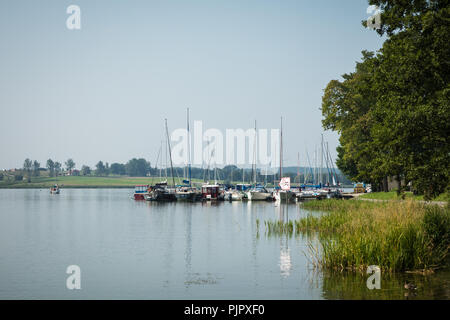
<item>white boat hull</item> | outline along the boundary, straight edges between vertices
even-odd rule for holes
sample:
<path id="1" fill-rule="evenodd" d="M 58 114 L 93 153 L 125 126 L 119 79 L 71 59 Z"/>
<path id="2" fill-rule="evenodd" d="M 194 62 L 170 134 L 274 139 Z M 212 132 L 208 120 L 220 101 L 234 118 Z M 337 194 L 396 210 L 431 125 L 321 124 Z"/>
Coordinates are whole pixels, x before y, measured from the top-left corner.
<path id="1" fill-rule="evenodd" d="M 294 192 L 290 191 L 279 191 L 273 194 L 276 201 L 288 202 L 297 200 L 296 199 L 296 196 Z"/>
<path id="2" fill-rule="evenodd" d="M 265 201 L 271 198 L 272 197 L 272 193 L 253 191 L 248 191 L 247 193 L 247 197 L 249 201 Z"/>

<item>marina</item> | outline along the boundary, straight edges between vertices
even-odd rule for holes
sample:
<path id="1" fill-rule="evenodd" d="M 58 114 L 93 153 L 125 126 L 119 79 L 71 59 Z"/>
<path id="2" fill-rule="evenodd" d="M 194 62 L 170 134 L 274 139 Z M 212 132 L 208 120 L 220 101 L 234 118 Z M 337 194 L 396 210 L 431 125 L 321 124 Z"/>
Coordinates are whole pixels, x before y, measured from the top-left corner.
<path id="1" fill-rule="evenodd" d="M 267 170 L 264 184 L 258 181 L 258 170 L 257 166 L 258 158 L 258 140 L 257 121 L 254 122 L 254 129 L 252 163 L 250 179 L 250 183 L 246 184 L 244 169 L 242 169 L 242 183 L 236 184 L 219 184 L 217 177 L 217 167 L 214 168 L 214 182 L 210 182 L 210 160 L 204 172 L 204 183 L 196 185 L 192 183 L 191 168 L 191 160 L 189 108 L 187 108 L 186 116 L 187 120 L 187 162 L 183 172 L 182 184 L 177 184 L 175 174 L 172 158 L 172 150 L 167 118 L 164 123 L 165 133 L 165 155 L 166 163 L 163 165 L 163 141 L 161 143 L 156 162 L 160 165 L 158 181 L 162 181 L 153 185 L 139 185 L 135 187 L 134 200 L 158 201 L 162 202 L 185 201 L 193 202 L 198 201 L 271 201 L 287 203 L 310 200 L 337 199 L 352 198 L 347 194 L 343 194 L 343 189 L 340 184 L 327 143 L 321 135 L 320 155 L 315 151 L 314 168 L 310 166 L 308 174 L 303 175 L 303 184 L 299 183 L 291 188 L 291 177 L 284 175 L 283 169 L 284 165 L 283 160 L 284 147 L 283 142 L 283 118 L 280 119 L 279 172 L 277 181 L 277 175 L 273 174 L 273 184 L 271 188 L 267 185 Z M 363 186 L 355 186 L 355 191 L 366 192 Z M 297 178 L 300 178 L 300 172 L 298 168 Z M 305 153 L 310 164 L 308 152 Z M 161 176 L 164 168 L 165 177 Z M 173 185 L 167 184 L 170 179 Z M 326 172 L 322 169 L 325 164 Z M 320 162 L 320 168 L 316 167 Z M 170 164 L 170 176 L 168 173 Z M 211 156 L 215 153 L 213 149 Z M 300 159 L 300 152 L 297 157 Z"/>

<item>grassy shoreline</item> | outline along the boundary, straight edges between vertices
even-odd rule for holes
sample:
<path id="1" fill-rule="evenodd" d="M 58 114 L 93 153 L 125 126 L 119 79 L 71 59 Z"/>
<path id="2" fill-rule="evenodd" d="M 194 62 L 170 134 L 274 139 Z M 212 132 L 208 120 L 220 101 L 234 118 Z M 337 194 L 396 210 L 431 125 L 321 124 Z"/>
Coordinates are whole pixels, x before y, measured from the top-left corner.
<path id="1" fill-rule="evenodd" d="M 265 221 L 266 232 L 270 234 L 305 234 L 313 232 L 319 234 L 319 241 L 313 249 L 315 261 L 319 267 L 330 270 L 343 270 L 364 271 L 370 265 L 378 265 L 383 271 L 394 272 L 417 271 L 432 271 L 448 265 L 448 254 L 450 246 L 450 207 L 427 206 L 416 201 L 397 201 L 377 203 L 362 201 L 351 201 L 326 200 L 308 202 L 303 205 L 306 209 L 323 211 L 323 215 L 319 216 L 311 214 L 299 220 L 285 223 Z"/>
<path id="2" fill-rule="evenodd" d="M 363 199 L 378 200 L 415 200 L 424 201 L 424 196 L 422 195 L 415 195 L 411 192 L 408 192 L 404 193 L 404 199 L 400 196 L 401 197 L 398 196 L 396 191 L 392 191 L 388 192 L 380 192 L 368 193 L 360 196 L 359 198 Z M 448 193 L 444 193 L 432 200 L 435 201 L 445 201 L 449 202 L 450 198 L 450 194 Z"/>
<path id="3" fill-rule="evenodd" d="M 38 189 L 49 188 L 56 184 L 57 184 L 63 188 L 133 188 L 137 185 L 154 184 L 160 181 L 160 179 L 156 177 L 140 177 L 118 176 L 99 177 L 93 176 L 60 176 L 56 178 L 52 177 L 32 177 L 30 184 L 26 181 L 13 181 L 15 182 L 0 181 L 0 189 Z M 175 182 L 178 183 L 180 179 L 176 179 Z M 198 181 L 193 180 L 194 183 Z"/>

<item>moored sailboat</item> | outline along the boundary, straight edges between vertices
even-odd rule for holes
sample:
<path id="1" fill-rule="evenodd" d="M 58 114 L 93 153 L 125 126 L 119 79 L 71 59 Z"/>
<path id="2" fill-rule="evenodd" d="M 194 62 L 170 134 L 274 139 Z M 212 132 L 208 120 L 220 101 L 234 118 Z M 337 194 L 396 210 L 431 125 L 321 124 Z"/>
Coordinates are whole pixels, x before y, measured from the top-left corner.
<path id="1" fill-rule="evenodd" d="M 273 197 L 276 201 L 287 202 L 295 201 L 296 199 L 295 193 L 290 190 L 291 189 L 290 184 L 290 177 L 283 177 L 283 118 L 281 118 L 280 135 L 280 167 L 279 169 L 280 181 L 279 183 L 280 189 L 275 191 L 274 190 Z"/>

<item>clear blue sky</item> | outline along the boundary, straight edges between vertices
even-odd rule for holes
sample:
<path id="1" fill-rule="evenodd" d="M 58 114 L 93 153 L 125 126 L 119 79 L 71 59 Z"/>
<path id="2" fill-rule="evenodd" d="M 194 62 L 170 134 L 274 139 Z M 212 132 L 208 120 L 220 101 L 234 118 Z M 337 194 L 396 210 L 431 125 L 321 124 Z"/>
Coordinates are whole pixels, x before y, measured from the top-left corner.
<path id="1" fill-rule="evenodd" d="M 311 155 L 322 134 L 320 105 L 323 91 L 329 81 L 352 71 L 363 49 L 378 50 L 384 41 L 375 32 L 362 28 L 361 21 L 367 18 L 367 0 L 323 0 L 309 1 L 241 0 L 119 1 L 83 0 L 25 1 L 17 0 L 0 2 L 0 168 L 21 167 L 26 157 L 39 160 L 43 166 L 48 158 L 62 162 L 71 156 L 80 168 L 82 164 L 94 166 L 97 161 L 124 162 L 133 157 L 143 157 L 155 162 L 163 130 L 163 119 L 168 117 L 170 129 L 185 127 L 185 107 L 191 107 L 191 120 L 203 120 L 204 126 L 224 130 L 228 128 L 251 128 L 256 118 L 260 128 L 278 128 L 280 115 L 285 118 L 285 165 L 297 165 L 297 151 L 302 153 L 302 164 L 305 164 L 304 151 L 307 147 Z M 81 7 L 81 30 L 71 31 L 66 28 L 66 9 L 71 3 Z M 334 156 L 338 140 L 337 134 L 325 132 Z"/>

